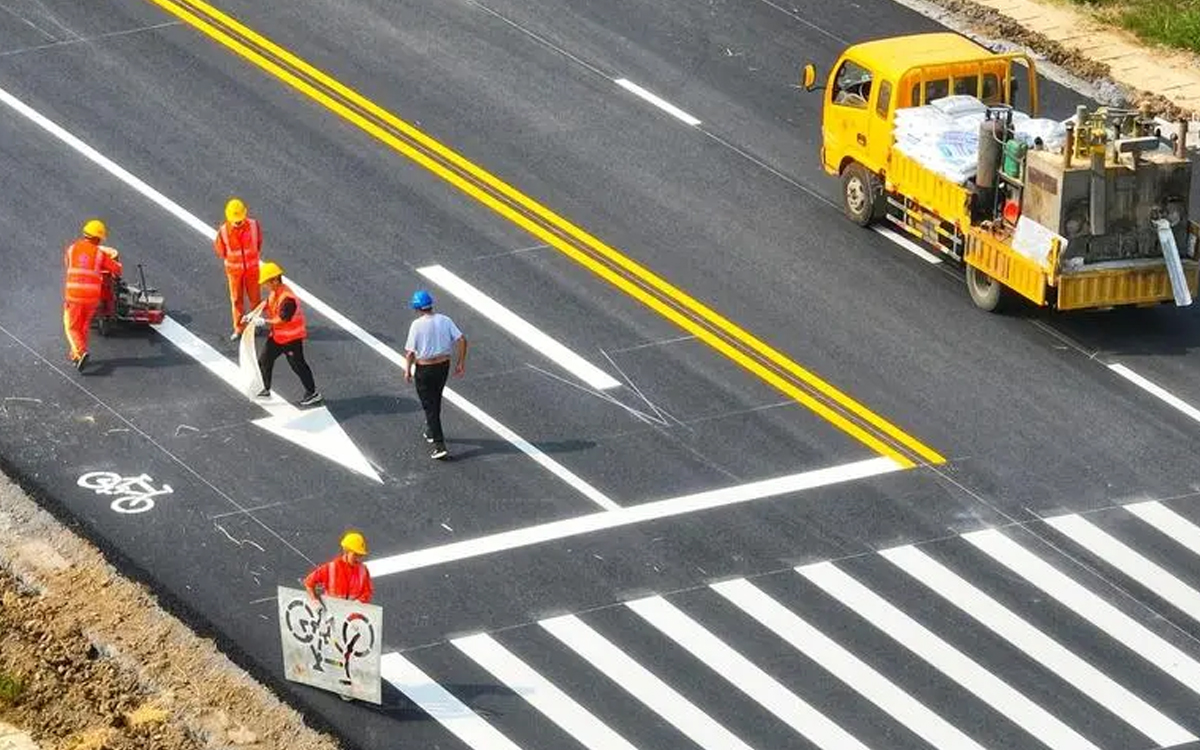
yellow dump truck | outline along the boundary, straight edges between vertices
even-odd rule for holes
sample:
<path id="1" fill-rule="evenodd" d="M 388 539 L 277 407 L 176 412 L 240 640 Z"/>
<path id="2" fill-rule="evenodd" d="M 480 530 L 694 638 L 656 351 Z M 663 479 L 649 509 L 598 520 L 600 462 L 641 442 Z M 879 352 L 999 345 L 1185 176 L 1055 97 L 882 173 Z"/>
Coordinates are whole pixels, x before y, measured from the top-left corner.
<path id="1" fill-rule="evenodd" d="M 968 290 L 977 307 L 996 311 L 1013 294 L 1058 310 L 1102 309 L 1121 305 L 1190 304 L 1200 278 L 1197 245 L 1200 227 L 1188 220 L 1191 163 L 1187 157 L 1185 124 L 1164 135 L 1162 125 L 1137 112 L 1078 108 L 1075 117 L 1065 123 L 1063 142 L 1056 148 L 1018 138 L 1014 122 L 1038 113 L 1038 82 L 1034 61 L 1024 54 L 996 54 L 955 33 L 933 33 L 883 39 L 851 46 L 842 53 L 822 86 L 812 63 L 803 70 L 804 89 L 824 91 L 821 160 L 825 171 L 841 178 L 844 212 L 858 224 L 887 223 L 964 264 Z M 971 97 L 980 108 L 970 177 L 930 168 L 897 141 L 897 114 Z"/>

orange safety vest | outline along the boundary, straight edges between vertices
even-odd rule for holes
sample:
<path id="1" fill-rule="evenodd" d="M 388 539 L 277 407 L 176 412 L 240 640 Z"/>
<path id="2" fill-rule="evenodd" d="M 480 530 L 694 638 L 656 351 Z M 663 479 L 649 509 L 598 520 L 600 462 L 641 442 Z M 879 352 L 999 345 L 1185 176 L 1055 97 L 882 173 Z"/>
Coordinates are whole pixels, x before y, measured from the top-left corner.
<path id="1" fill-rule="evenodd" d="M 373 588 L 368 570 L 364 564 L 350 565 L 338 557 L 314 569 L 305 580 L 306 588 L 321 585 L 326 595 L 336 598 L 356 600 L 369 603 L 373 597 Z"/>
<path id="2" fill-rule="evenodd" d="M 101 250 L 98 242 L 87 238 L 80 238 L 66 248 L 64 261 L 66 269 L 64 300 L 69 303 L 88 304 L 99 304 L 102 294 L 102 271 L 105 266 L 105 253 Z"/>
<path id="3" fill-rule="evenodd" d="M 222 223 L 214 243 L 217 254 L 224 259 L 226 272 L 247 272 L 259 263 L 262 238 L 259 222 L 251 217 L 246 220 L 248 226 L 249 240 L 248 245 L 243 245 L 242 227 L 233 227 L 229 222 Z"/>
<path id="4" fill-rule="evenodd" d="M 266 311 L 266 317 L 270 320 L 278 319 L 284 302 L 289 299 L 295 302 L 295 311 L 291 319 L 272 325 L 271 338 L 279 344 L 286 344 L 306 337 L 306 324 L 302 308 L 299 300 L 289 287 L 281 283 L 267 300 Z"/>

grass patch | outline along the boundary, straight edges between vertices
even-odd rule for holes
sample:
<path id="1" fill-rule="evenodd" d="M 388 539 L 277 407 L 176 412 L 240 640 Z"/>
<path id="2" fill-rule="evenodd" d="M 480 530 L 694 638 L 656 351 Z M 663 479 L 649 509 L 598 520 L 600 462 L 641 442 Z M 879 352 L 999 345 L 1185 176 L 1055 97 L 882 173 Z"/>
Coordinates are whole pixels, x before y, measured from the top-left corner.
<path id="1" fill-rule="evenodd" d="M 4 672 L 0 672 L 0 703 L 11 705 L 15 705 L 19 700 L 24 690 L 24 684 L 21 679 Z"/>
<path id="2" fill-rule="evenodd" d="M 1071 0 L 1076 4 L 1098 10 L 1103 17 L 1132 32 L 1144 40 L 1200 54 L 1200 0 L 1175 0 L 1171 2 L 1148 0 Z"/>

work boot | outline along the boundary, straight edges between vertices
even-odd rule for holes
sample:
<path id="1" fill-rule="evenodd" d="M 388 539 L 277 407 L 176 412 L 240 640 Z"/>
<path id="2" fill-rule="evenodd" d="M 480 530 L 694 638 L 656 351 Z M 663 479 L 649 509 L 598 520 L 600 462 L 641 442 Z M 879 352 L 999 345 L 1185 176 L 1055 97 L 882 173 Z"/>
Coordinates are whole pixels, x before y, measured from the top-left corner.
<path id="1" fill-rule="evenodd" d="M 267 399 L 271 397 L 271 392 L 269 388 L 264 388 L 254 396 L 259 399 Z"/>
<path id="2" fill-rule="evenodd" d="M 241 331 L 235 330 L 230 334 L 229 341 L 237 341 L 241 335 Z"/>
<path id="3" fill-rule="evenodd" d="M 422 434 L 426 442 L 430 444 L 435 443 L 434 439 L 431 435 L 428 430 L 424 430 Z"/>
<path id="4" fill-rule="evenodd" d="M 76 359 L 74 363 L 77 371 L 82 372 L 89 358 L 89 352 L 84 352 Z"/>
<path id="5" fill-rule="evenodd" d="M 321 403 L 323 399 L 319 392 L 315 391 L 303 396 L 299 403 L 300 406 L 313 406 Z"/>
<path id="6" fill-rule="evenodd" d="M 449 457 L 449 453 L 444 443 L 437 442 L 432 449 L 430 455 L 431 459 L 443 460 Z"/>

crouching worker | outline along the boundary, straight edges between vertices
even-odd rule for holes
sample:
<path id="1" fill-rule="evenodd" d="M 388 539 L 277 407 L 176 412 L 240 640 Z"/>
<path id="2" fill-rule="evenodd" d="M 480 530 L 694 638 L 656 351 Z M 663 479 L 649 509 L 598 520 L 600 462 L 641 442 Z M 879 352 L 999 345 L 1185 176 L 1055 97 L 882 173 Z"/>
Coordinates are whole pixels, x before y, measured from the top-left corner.
<path id="1" fill-rule="evenodd" d="M 106 225 L 98 219 L 90 219 L 83 225 L 82 236 L 66 248 L 64 258 L 65 272 L 64 295 L 64 328 L 69 347 L 69 359 L 81 373 L 89 358 L 88 343 L 90 326 L 102 300 L 103 288 L 103 274 L 108 273 L 118 277 L 123 271 L 116 250 L 100 245 L 106 238 Z"/>
<path id="2" fill-rule="evenodd" d="M 274 362 L 281 354 L 286 355 L 289 364 L 306 390 L 298 405 L 311 406 L 321 403 L 322 397 L 317 391 L 311 369 L 304 358 L 303 343 L 307 334 L 304 314 L 297 296 L 282 280 L 283 270 L 277 263 L 266 261 L 260 265 L 258 283 L 266 287 L 269 294 L 263 313 L 264 320 L 272 328 L 259 359 L 264 389 L 258 394 L 258 398 L 268 398 L 270 394 Z M 251 315 L 243 316 L 243 324 L 249 322 Z"/>

